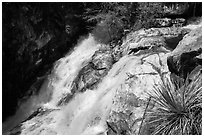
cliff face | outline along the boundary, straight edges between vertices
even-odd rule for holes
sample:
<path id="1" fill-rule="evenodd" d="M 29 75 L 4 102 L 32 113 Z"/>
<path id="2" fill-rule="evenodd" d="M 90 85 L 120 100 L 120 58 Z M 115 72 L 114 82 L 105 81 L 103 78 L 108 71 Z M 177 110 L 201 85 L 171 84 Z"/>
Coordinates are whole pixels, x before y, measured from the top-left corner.
<path id="1" fill-rule="evenodd" d="M 187 74 L 192 82 L 196 76 L 201 76 L 202 72 L 202 38 L 202 28 L 201 23 L 195 25 L 191 24 L 183 27 L 172 27 L 158 28 L 142 29 L 138 31 L 132 32 L 123 40 L 122 44 L 113 46 L 113 48 L 107 45 L 102 45 L 97 43 L 92 36 L 83 41 L 69 54 L 57 62 L 48 80 L 48 84 L 40 91 L 46 91 L 49 96 L 48 103 L 43 105 L 29 117 L 19 125 L 9 131 L 4 134 L 150 134 L 152 130 L 148 128 L 148 123 L 143 122 L 145 116 L 144 113 L 147 108 L 154 109 L 155 106 L 149 105 L 150 97 L 153 93 L 154 87 L 158 87 L 162 83 L 164 79 L 171 79 L 176 80 L 175 77 L 186 79 Z M 52 87 L 52 89 L 47 89 Z"/>

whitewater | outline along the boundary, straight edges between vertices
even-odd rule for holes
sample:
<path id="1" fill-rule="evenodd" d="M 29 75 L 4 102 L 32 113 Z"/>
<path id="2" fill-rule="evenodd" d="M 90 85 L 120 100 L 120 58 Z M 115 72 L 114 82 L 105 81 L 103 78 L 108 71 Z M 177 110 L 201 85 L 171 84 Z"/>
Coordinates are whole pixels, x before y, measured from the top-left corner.
<path id="1" fill-rule="evenodd" d="M 97 43 L 92 35 L 89 35 L 89 37 L 80 42 L 73 50 L 64 57 L 58 60 L 55 64 L 51 73 L 45 81 L 40 90 L 39 94 L 31 97 L 27 101 L 22 104 L 14 116 L 12 117 L 3 124 L 3 131 L 19 124 L 23 120 L 33 113 L 36 109 L 40 107 L 44 109 L 46 114 L 39 116 L 33 118 L 29 120 L 22 123 L 21 128 L 21 134 L 100 134 L 104 133 L 107 129 L 106 124 L 106 120 L 110 111 L 112 104 L 113 98 L 116 92 L 120 86 L 124 82 L 126 74 L 124 70 L 128 70 L 128 67 L 132 67 L 130 61 L 135 59 L 124 57 L 118 62 L 114 64 L 112 68 L 107 75 L 101 82 L 95 90 L 87 90 L 82 93 L 77 93 L 68 104 L 61 106 L 57 105 L 59 101 L 69 93 L 71 93 L 71 86 L 78 73 L 91 59 L 94 54 L 100 47 L 105 45 Z"/>
<path id="2" fill-rule="evenodd" d="M 153 83 L 158 83 L 160 80 L 159 74 L 154 76 L 141 74 L 147 72 L 152 73 L 153 70 L 151 65 L 142 65 L 144 60 L 141 60 L 141 57 L 145 58 L 151 62 L 159 62 L 161 56 L 168 56 L 164 53 L 160 53 L 160 55 L 150 55 L 146 57 L 144 55 L 138 56 L 125 55 L 116 62 L 109 71 L 108 73 L 93 90 L 87 89 L 83 92 L 76 92 L 72 99 L 69 102 L 59 106 L 58 103 L 70 93 L 71 93 L 72 85 L 80 70 L 90 62 L 94 53 L 102 47 L 106 46 L 95 41 L 94 37 L 90 34 L 87 38 L 78 43 L 76 47 L 64 57 L 58 60 L 55 64 L 51 73 L 47 78 L 41 88 L 38 95 L 35 95 L 22 104 L 16 114 L 3 124 L 3 129 L 10 129 L 22 122 L 20 126 L 20 134 L 28 134 L 32 135 L 43 134 L 68 134 L 72 135 L 77 134 L 105 134 L 108 128 L 106 123 L 111 111 L 114 107 L 114 99 L 118 97 L 117 93 L 126 91 L 131 92 L 142 99 L 147 99 L 147 94 L 143 91 L 148 91 L 152 89 Z M 39 107 L 43 109 L 43 113 L 28 120 L 24 120 L 27 118 Z M 140 77 L 134 77 L 138 80 L 132 80 L 127 83 L 129 78 L 128 77 L 132 74 L 138 75 Z M 139 116 L 143 114 L 143 110 L 140 110 L 137 114 Z M 167 71 L 169 69 L 161 67 L 163 71 Z"/>
<path id="3" fill-rule="evenodd" d="M 60 99 L 66 94 L 72 92 L 70 91 L 71 87 L 71 84 L 81 68 L 90 60 L 92 56 L 99 47 L 99 45 L 94 39 L 92 35 L 90 34 L 87 38 L 79 42 L 72 51 L 68 53 L 65 57 L 58 60 L 55 64 L 51 73 L 47 78 L 41 88 L 38 95 L 34 95 L 32 96 L 26 101 L 21 104 L 15 115 L 11 117 L 4 123 L 3 124 L 3 131 L 6 131 L 20 123 L 23 120 L 33 113 L 37 108 L 42 107 L 45 109 L 62 109 L 57 107 L 57 104 Z"/>
<path id="4" fill-rule="evenodd" d="M 139 51 L 134 55 L 125 54 L 114 64 L 112 66 L 108 73 L 93 90 L 87 89 L 83 92 L 76 92 L 72 99 L 69 102 L 62 105 L 58 105 L 61 100 L 71 93 L 72 86 L 74 81 L 83 67 L 87 65 L 91 60 L 95 52 L 105 46 L 110 46 L 98 43 L 91 34 L 88 37 L 78 43 L 72 51 L 71 51 L 64 57 L 55 62 L 51 74 L 48 76 L 37 95 L 34 95 L 21 104 L 15 115 L 9 118 L 3 125 L 3 134 L 10 134 L 9 131 L 14 128 L 19 128 L 21 135 L 31 135 L 56 134 L 60 135 L 67 134 L 72 135 L 89 134 L 87 135 L 95 134 L 93 135 L 105 134 L 108 129 L 107 124 L 107 120 L 110 115 L 110 113 L 114 108 L 119 110 L 122 105 L 114 106 L 114 102 L 118 96 L 120 91 L 127 95 L 132 92 L 137 97 L 144 100 L 148 98 L 147 91 L 150 95 L 153 87 L 161 82 L 161 78 L 159 72 L 164 75 L 169 77 L 170 73 L 167 64 L 167 58 L 171 52 L 165 49 L 165 52 L 161 51 L 157 52 L 147 50 L 145 54 L 144 51 Z M 147 35 L 149 29 L 146 33 L 144 29 L 129 36 L 133 38 L 127 38 L 121 46 L 142 43 L 142 41 L 136 40 Z M 131 111 L 135 113 L 134 119 L 143 117 L 144 109 L 141 107 L 136 107 Z M 26 120 L 38 108 L 42 108 L 42 112 L 28 120 Z M 193 29 L 201 26 L 201 24 L 193 26 L 186 26 L 185 28 Z M 163 29 L 155 29 L 154 32 L 156 32 Z M 135 128 L 138 129 L 139 126 Z"/>

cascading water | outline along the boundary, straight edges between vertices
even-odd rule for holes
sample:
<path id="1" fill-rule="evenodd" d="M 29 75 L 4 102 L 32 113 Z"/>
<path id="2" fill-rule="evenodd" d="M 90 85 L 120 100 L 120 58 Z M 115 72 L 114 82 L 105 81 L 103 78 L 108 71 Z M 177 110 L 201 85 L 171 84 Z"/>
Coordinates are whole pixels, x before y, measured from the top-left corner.
<path id="1" fill-rule="evenodd" d="M 71 54 L 66 54 L 68 55 L 64 57 L 57 61 L 53 69 L 53 71 L 50 77 L 49 78 L 49 87 L 50 85 L 53 89 L 52 90 L 52 96 L 50 102 L 48 102 L 45 106 L 47 105 L 47 107 L 56 107 L 58 103 L 58 102 L 62 97 L 68 93 L 71 93 L 71 85 L 78 73 L 84 66 L 87 62 L 89 62 L 91 58 L 95 52 L 99 47 L 91 34 L 87 39 L 84 40 L 80 43 L 75 48 Z"/>
<path id="2" fill-rule="evenodd" d="M 107 127 L 106 124 L 106 120 L 110 112 L 112 105 L 113 99 L 117 90 L 125 83 L 126 76 L 126 71 L 133 67 L 131 61 L 135 62 L 135 58 L 130 58 L 125 56 L 115 63 L 112 68 L 109 72 L 102 80 L 98 85 L 97 89 L 91 90 L 87 90 L 82 93 L 77 93 L 68 104 L 60 106 L 57 105 L 58 103 L 66 94 L 71 92 L 71 85 L 80 70 L 88 63 L 95 52 L 99 49 L 101 45 L 97 43 L 91 35 L 89 37 L 78 44 L 73 51 L 63 58 L 57 61 L 50 76 L 42 87 L 38 96 L 41 100 L 29 100 L 36 106 L 42 106 L 46 110 L 44 115 L 39 116 L 35 117 L 22 123 L 21 128 L 21 134 L 99 134 L 104 133 Z M 30 113 L 27 113 L 37 107 L 30 106 L 30 104 L 23 104 L 27 107 L 20 113 L 26 113 L 28 117 Z M 42 103 L 44 99 L 49 96 L 49 101 L 46 103 Z M 18 116 L 14 117 L 18 120 Z M 21 114 L 17 112 L 19 116 Z"/>
<path id="3" fill-rule="evenodd" d="M 16 125 L 25 119 L 35 110 L 39 107 L 43 108 L 43 111 L 30 119 L 23 122 L 20 126 L 20 134 L 29 134 L 33 135 L 38 134 L 105 134 L 108 128 L 107 125 L 107 121 L 113 109 L 119 109 L 124 106 L 115 106 L 115 100 L 118 96 L 119 92 L 127 91 L 133 93 L 142 100 L 146 100 L 147 96 L 146 92 L 152 90 L 155 83 L 157 84 L 161 82 L 160 76 L 156 72 L 152 64 L 152 63 L 160 67 L 162 72 L 168 73 L 168 69 L 166 65 L 164 68 L 161 64 L 166 64 L 166 59 L 168 55 L 165 53 L 154 53 L 142 54 L 137 56 L 125 55 L 116 62 L 109 71 L 107 75 L 102 79 L 94 89 L 86 89 L 82 92 L 75 92 L 71 99 L 68 103 L 62 103 L 62 105 L 58 105 L 67 95 L 71 93 L 73 83 L 84 66 L 86 66 L 93 58 L 95 51 L 103 49 L 105 45 L 98 44 L 92 35 L 89 35 L 89 37 L 81 42 L 74 48 L 72 52 L 68 53 L 65 57 L 58 60 L 54 66 L 53 70 L 41 88 L 38 95 L 32 97 L 20 107 L 15 116 L 9 120 L 8 125 L 5 124 L 5 127 L 13 123 Z M 140 118 L 144 113 L 141 107 L 137 114 Z M 138 80 L 128 81 L 128 79 L 133 79 L 133 78 Z M 133 77 L 130 75 L 136 75 Z"/>
<path id="4" fill-rule="evenodd" d="M 102 134 L 106 132 L 107 126 L 106 121 L 109 115 L 113 102 L 113 98 L 116 96 L 117 90 L 121 90 L 120 88 L 125 85 L 126 76 L 128 71 L 134 68 L 135 63 L 141 63 L 140 59 L 136 57 L 124 56 L 119 61 L 114 64 L 107 74 L 93 91 L 88 89 L 82 93 L 75 93 L 75 96 L 68 102 L 70 103 L 60 106 L 58 105 L 59 101 L 63 98 L 69 93 L 71 93 L 72 84 L 77 76 L 79 71 L 89 62 L 94 54 L 102 45 L 97 43 L 91 35 L 89 37 L 78 44 L 73 51 L 68 54 L 63 58 L 57 61 L 50 76 L 47 79 L 42 87 L 38 96 L 36 97 L 38 100 L 30 98 L 29 103 L 22 104 L 25 106 L 23 111 L 17 112 L 15 118 L 19 120 L 16 120 L 19 122 L 23 120 L 21 115 L 24 114 L 24 118 L 29 116 L 30 112 L 36 108 L 40 106 L 44 108 L 45 112 L 41 115 L 33 117 L 33 118 L 22 123 L 21 127 L 21 134 Z M 50 100 L 46 102 L 45 100 Z M 36 105 L 29 105 L 34 104 Z"/>
<path id="5" fill-rule="evenodd" d="M 74 48 L 72 52 L 68 53 L 65 57 L 58 60 L 54 66 L 52 73 L 51 73 L 45 81 L 40 90 L 38 95 L 34 95 L 21 104 L 15 115 L 11 117 L 4 123 L 3 124 L 3 132 L 7 132 L 7 130 L 11 129 L 22 121 L 24 120 L 30 115 L 38 108 L 43 106 L 46 110 L 46 108 L 53 109 L 57 109 L 57 104 L 58 102 L 65 94 L 70 93 L 71 84 L 74 79 L 77 75 L 79 70 L 90 60 L 92 56 L 99 47 L 91 34 L 87 38 L 82 41 Z"/>

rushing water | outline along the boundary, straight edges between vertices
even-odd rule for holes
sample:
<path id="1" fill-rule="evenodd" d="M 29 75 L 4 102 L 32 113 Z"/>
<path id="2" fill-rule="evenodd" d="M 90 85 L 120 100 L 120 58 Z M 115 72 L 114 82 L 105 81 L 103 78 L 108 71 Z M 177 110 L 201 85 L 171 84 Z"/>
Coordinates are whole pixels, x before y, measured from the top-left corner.
<path id="1" fill-rule="evenodd" d="M 56 104 L 65 94 L 70 92 L 71 84 L 74 79 L 78 73 L 79 70 L 90 60 L 92 56 L 99 47 L 97 43 L 94 39 L 92 35 L 90 35 L 85 39 L 79 42 L 77 46 L 69 53 L 63 58 L 57 61 L 54 67 L 52 72 L 45 81 L 40 90 L 39 94 L 31 96 L 31 97 L 22 103 L 14 116 L 10 117 L 7 121 L 3 123 L 3 132 L 5 132 L 18 124 L 22 121 L 24 120 L 30 115 L 38 108 L 42 106 L 46 108 L 57 108 Z"/>
<path id="2" fill-rule="evenodd" d="M 44 113 L 22 123 L 20 128 L 21 134 L 104 134 L 107 129 L 106 119 L 107 120 L 111 110 L 114 108 L 113 103 L 114 98 L 117 96 L 117 92 L 127 90 L 133 92 L 137 96 L 141 98 L 146 98 L 145 91 L 152 89 L 153 83 L 158 83 L 160 80 L 159 75 L 144 75 L 139 77 L 139 73 L 155 72 L 151 65 L 143 65 L 142 60 L 143 55 L 137 56 L 124 55 L 119 61 L 114 64 L 107 74 L 101 81 L 95 89 L 91 90 L 87 90 L 82 93 L 75 93 L 75 95 L 68 103 L 61 106 L 58 106 L 59 101 L 71 92 L 72 84 L 79 72 L 91 59 L 94 54 L 102 45 L 97 43 L 91 35 L 82 41 L 69 53 L 63 58 L 57 61 L 54 66 L 52 72 L 44 83 L 40 90 L 38 95 L 33 96 L 21 105 L 20 109 L 16 113 L 16 115 L 10 118 L 3 126 L 4 129 L 8 129 L 18 124 L 29 116 L 36 108 L 41 107 L 45 109 Z M 127 75 L 127 74 L 138 74 L 137 80 L 130 90 L 126 83 Z M 147 60 L 155 63 L 159 67 L 159 59 L 158 55 L 150 55 Z M 165 53 L 161 53 L 160 56 L 166 56 Z M 166 66 L 164 71 L 167 71 Z M 162 57 L 166 60 L 166 58 Z"/>
<path id="3" fill-rule="evenodd" d="M 57 61 L 50 76 L 47 79 L 41 88 L 39 95 L 34 96 L 24 103 L 17 112 L 15 116 L 10 118 L 4 125 L 4 129 L 16 125 L 21 121 L 30 115 L 37 107 L 42 106 L 44 109 L 55 110 L 45 115 L 37 116 L 30 120 L 23 122 L 21 129 L 21 134 L 100 134 L 105 132 L 106 128 L 106 120 L 109 114 L 110 110 L 112 106 L 112 102 L 116 92 L 122 83 L 124 83 L 126 72 L 128 69 L 133 67 L 131 61 L 135 61 L 135 59 L 130 57 L 125 57 L 121 58 L 119 62 L 115 63 L 112 68 L 107 75 L 101 82 L 95 90 L 87 90 L 82 93 L 77 93 L 72 99 L 69 103 L 63 106 L 57 106 L 58 103 L 66 94 L 71 92 L 71 85 L 81 68 L 83 68 L 86 63 L 89 62 L 95 51 L 99 49 L 101 45 L 97 43 L 91 35 L 88 38 L 82 41 L 77 45 L 73 51 L 69 53 L 63 58 Z"/>
<path id="4" fill-rule="evenodd" d="M 60 100 L 66 96 L 66 94 L 71 92 L 71 85 L 78 73 L 91 59 L 94 53 L 99 49 L 101 45 L 97 43 L 91 35 L 88 38 L 80 42 L 75 48 L 72 52 L 68 53 L 65 57 L 58 60 L 54 66 L 53 71 L 47 79 L 42 87 L 41 87 L 39 95 L 34 96 L 32 97 L 20 107 L 15 116 L 11 118 L 4 125 L 5 129 L 12 125 L 15 125 L 30 115 L 37 107 L 42 106 L 46 110 L 52 110 L 52 112 L 38 116 L 24 122 L 21 127 L 21 134 L 102 134 L 107 130 L 106 121 L 107 119 L 113 104 L 113 98 L 116 96 L 117 90 L 121 90 L 120 87 L 125 85 L 125 81 L 127 76 L 127 72 L 131 70 L 136 65 L 141 63 L 140 58 L 133 56 L 125 56 L 121 58 L 118 62 L 114 64 L 106 76 L 102 80 L 99 84 L 97 88 L 93 90 L 87 90 L 82 93 L 77 93 L 68 104 L 61 106 L 57 105 Z"/>
<path id="5" fill-rule="evenodd" d="M 3 132 L 5 133 L 10 129 L 17 125 L 24 120 L 38 108 L 41 107 L 45 109 L 44 113 L 22 123 L 20 129 L 22 134 L 103 134 L 107 128 L 106 121 L 113 106 L 113 102 L 118 90 L 133 90 L 135 95 L 141 98 L 146 98 L 144 91 L 149 91 L 153 89 L 153 85 L 161 82 L 159 75 L 156 75 L 151 63 L 160 68 L 166 74 L 168 74 L 168 70 L 167 65 L 161 65 L 166 63 L 166 59 L 168 55 L 166 53 L 162 53 L 154 55 L 135 56 L 125 55 L 117 62 L 111 68 L 108 73 L 102 80 L 94 90 L 87 90 L 82 93 L 78 93 L 71 99 L 69 103 L 61 106 L 57 105 L 61 99 L 71 92 L 71 86 L 78 73 L 91 59 L 94 54 L 101 46 L 94 39 L 90 34 L 87 38 L 78 43 L 76 47 L 63 58 L 57 61 L 54 66 L 51 74 L 47 78 L 41 88 L 38 95 L 33 95 L 21 105 L 15 115 L 3 123 Z M 137 74 L 136 80 L 131 89 L 126 84 L 127 74 Z M 140 59 L 145 57 L 146 64 Z M 136 115 L 140 115 L 138 111 Z M 143 114 L 141 111 L 141 117 Z M 120 88 L 124 87 L 124 89 Z"/>

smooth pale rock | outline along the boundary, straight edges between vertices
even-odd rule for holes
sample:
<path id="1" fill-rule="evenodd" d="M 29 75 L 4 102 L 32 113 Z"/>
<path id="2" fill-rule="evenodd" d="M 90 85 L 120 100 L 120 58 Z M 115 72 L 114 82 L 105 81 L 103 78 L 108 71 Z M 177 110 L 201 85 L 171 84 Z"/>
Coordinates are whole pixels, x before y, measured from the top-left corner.
<path id="1" fill-rule="evenodd" d="M 125 81 L 117 91 L 116 95 L 113 100 L 113 106 L 110 113 L 109 117 L 107 120 L 108 126 L 108 130 L 107 134 L 149 134 L 148 125 L 141 125 L 141 124 L 145 109 L 148 103 L 148 95 L 153 93 L 153 86 L 158 86 L 162 82 L 161 78 L 165 78 L 169 79 L 171 75 L 170 74 L 169 69 L 167 65 L 167 58 L 171 55 L 171 51 L 167 50 L 165 46 L 168 46 L 171 50 L 175 49 L 173 53 L 177 50 L 177 46 L 179 42 L 185 41 L 185 37 L 193 34 L 188 34 L 191 30 L 191 29 L 170 27 L 171 28 L 159 28 L 143 29 L 129 35 L 126 40 L 122 46 L 126 47 L 126 55 L 128 50 L 135 49 L 137 53 L 132 54 L 128 57 L 136 56 L 134 57 L 135 62 L 129 62 L 131 65 L 131 69 L 126 70 L 127 77 Z M 196 73 L 201 71 L 198 68 L 195 72 Z M 154 107 L 150 105 L 149 108 Z"/>
<path id="2" fill-rule="evenodd" d="M 167 65 L 166 60 L 169 54 L 170 53 L 166 53 L 161 52 L 159 53 L 151 54 L 151 53 L 133 57 L 129 57 L 130 60 L 128 64 L 130 65 L 129 69 L 125 70 L 126 75 L 125 81 L 117 91 L 115 96 L 113 99 L 113 106 L 107 120 L 108 126 L 108 130 L 107 134 L 138 134 L 145 108 L 148 102 L 149 95 L 153 90 L 153 86 L 161 83 L 161 77 L 169 77 L 169 71 Z"/>

